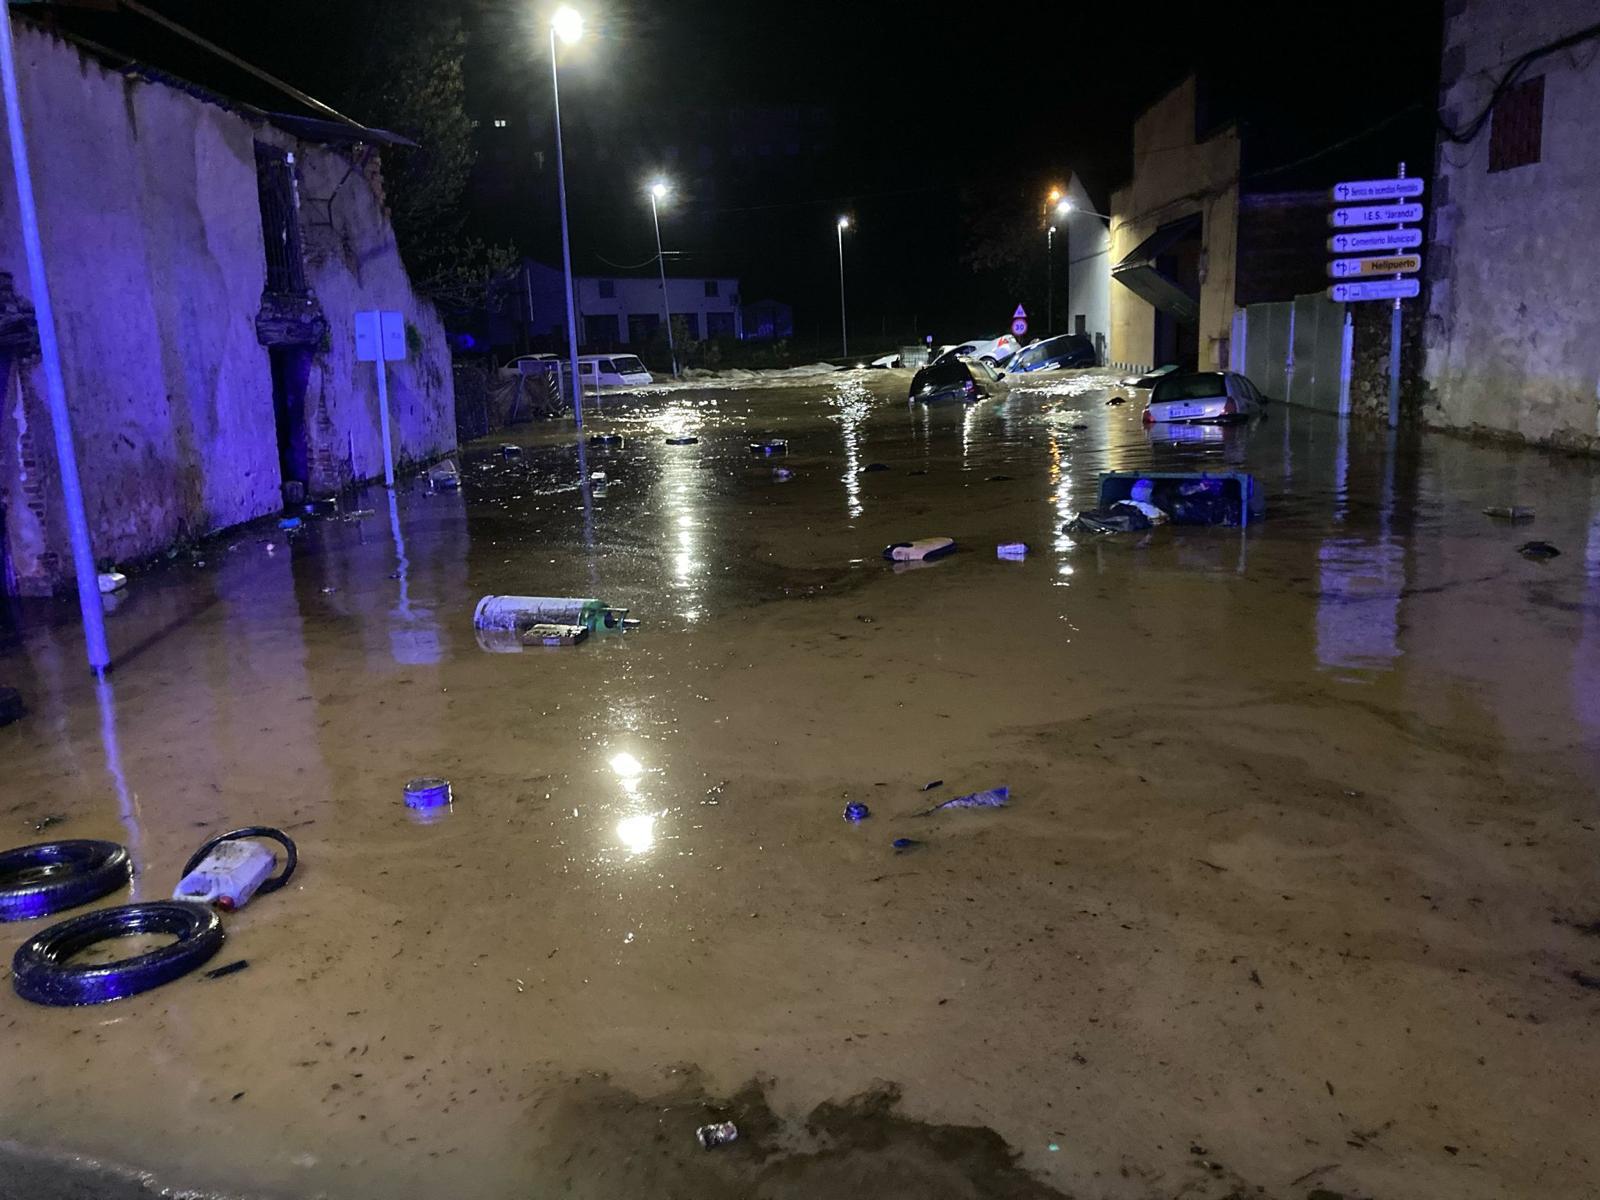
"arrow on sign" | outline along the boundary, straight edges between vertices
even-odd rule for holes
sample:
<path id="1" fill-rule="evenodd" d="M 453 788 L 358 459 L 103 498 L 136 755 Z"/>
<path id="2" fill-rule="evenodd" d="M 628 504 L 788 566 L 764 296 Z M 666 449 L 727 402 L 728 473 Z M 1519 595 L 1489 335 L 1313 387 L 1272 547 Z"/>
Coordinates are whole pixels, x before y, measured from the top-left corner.
<path id="1" fill-rule="evenodd" d="M 1404 274 L 1419 272 L 1421 265 L 1421 255 L 1408 254 L 1380 257 L 1346 258 L 1332 260 L 1328 265 L 1328 274 L 1334 278 L 1346 278 Z"/>
<path id="2" fill-rule="evenodd" d="M 1340 203 L 1417 197 L 1423 195 L 1425 184 L 1421 177 L 1407 177 L 1390 179 L 1339 182 L 1331 190 L 1331 198 Z"/>
<path id="3" fill-rule="evenodd" d="M 1341 228 L 1355 226 L 1394 225 L 1421 220 L 1423 207 L 1417 203 L 1410 204 L 1362 206 L 1335 209 L 1330 215 L 1329 221 L 1332 226 Z"/>
<path id="4" fill-rule="evenodd" d="M 1422 233 L 1420 229 L 1409 227 L 1397 229 L 1337 234 L 1328 240 L 1328 250 L 1335 254 L 1362 253 L 1377 251 L 1412 249 L 1422 246 Z"/>
<path id="5" fill-rule="evenodd" d="M 1413 278 L 1397 280 L 1376 280 L 1360 282 L 1334 284 L 1328 290 L 1329 297 L 1336 302 L 1350 302 L 1415 298 L 1420 294 L 1420 282 Z"/>

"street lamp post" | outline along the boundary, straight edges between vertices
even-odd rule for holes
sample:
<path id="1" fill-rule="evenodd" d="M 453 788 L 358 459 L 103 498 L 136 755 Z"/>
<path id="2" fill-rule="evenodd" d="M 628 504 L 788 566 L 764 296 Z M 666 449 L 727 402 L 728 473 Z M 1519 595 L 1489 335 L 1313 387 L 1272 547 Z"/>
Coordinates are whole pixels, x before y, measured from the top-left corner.
<path id="1" fill-rule="evenodd" d="M 849 217 L 840 216 L 837 221 L 837 226 L 840 290 L 842 357 L 848 357 L 848 340 L 843 248 L 843 233 L 850 225 Z"/>
<path id="2" fill-rule="evenodd" d="M 550 32 L 550 45 L 555 122 L 562 244 L 565 281 L 566 320 L 572 377 L 575 420 L 577 427 L 582 428 L 582 386 L 579 371 L 574 290 L 559 100 L 559 86 L 557 64 L 557 39 L 571 45 L 583 35 L 583 21 L 582 16 L 570 7 L 562 7 L 552 16 Z"/>
<path id="3" fill-rule="evenodd" d="M 658 213 L 658 200 L 664 197 L 668 190 L 665 182 L 657 181 L 649 188 L 657 249 L 657 256 L 662 292 L 663 315 L 665 321 L 673 378 L 678 378 L 678 366 L 676 358 L 665 272 Z"/>
<path id="4" fill-rule="evenodd" d="M 1053 277 L 1053 241 L 1057 226 L 1047 215 L 1047 316 L 1046 329 L 1047 335 L 1054 332 L 1053 307 L 1054 294 Z M 1049 195 L 1049 201 L 1054 207 L 1055 215 L 1063 217 L 1071 211 L 1071 201 L 1062 197 L 1059 189 L 1052 189 Z"/>

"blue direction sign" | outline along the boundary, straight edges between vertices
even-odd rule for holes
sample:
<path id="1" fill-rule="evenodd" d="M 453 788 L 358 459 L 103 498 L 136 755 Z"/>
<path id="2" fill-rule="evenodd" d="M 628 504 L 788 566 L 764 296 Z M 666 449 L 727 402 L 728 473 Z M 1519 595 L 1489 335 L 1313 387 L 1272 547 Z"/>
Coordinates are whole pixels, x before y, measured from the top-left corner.
<path id="1" fill-rule="evenodd" d="M 1329 297 L 1336 302 L 1349 302 L 1416 298 L 1420 292 L 1420 284 L 1416 278 L 1380 280 L 1333 284 L 1328 290 Z"/>
<path id="2" fill-rule="evenodd" d="M 1419 202 L 1393 205 L 1373 205 L 1337 208 L 1330 214 L 1330 224 L 1336 228 L 1400 224 L 1418 221 L 1422 218 L 1422 206 Z"/>
<path id="3" fill-rule="evenodd" d="M 1403 177 L 1389 179 L 1339 182 L 1331 190 L 1331 198 L 1338 203 L 1348 203 L 1380 200 L 1413 198 L 1423 195 L 1425 183 L 1421 177 Z"/>
<path id="4" fill-rule="evenodd" d="M 1328 240 L 1328 251 L 1337 254 L 1358 254 L 1376 251 L 1401 250 L 1419 248 L 1422 243 L 1422 230 L 1412 227 L 1407 228 L 1336 234 Z"/>

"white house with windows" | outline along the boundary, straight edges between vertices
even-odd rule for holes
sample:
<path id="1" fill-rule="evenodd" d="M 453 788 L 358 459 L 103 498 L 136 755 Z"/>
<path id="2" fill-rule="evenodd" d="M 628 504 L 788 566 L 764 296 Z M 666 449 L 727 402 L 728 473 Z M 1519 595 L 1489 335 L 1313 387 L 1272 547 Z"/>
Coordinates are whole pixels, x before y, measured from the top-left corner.
<path id="1" fill-rule="evenodd" d="M 575 281 L 579 341 L 592 350 L 605 350 L 648 342 L 659 332 L 663 321 L 662 284 L 659 276 L 578 276 Z M 695 340 L 723 337 L 744 338 L 738 278 L 672 278 L 666 279 L 668 307 L 674 320 L 687 327 L 687 334 Z M 533 337 L 565 337 L 566 313 L 562 271 L 527 258 L 523 262 L 523 316 Z"/>

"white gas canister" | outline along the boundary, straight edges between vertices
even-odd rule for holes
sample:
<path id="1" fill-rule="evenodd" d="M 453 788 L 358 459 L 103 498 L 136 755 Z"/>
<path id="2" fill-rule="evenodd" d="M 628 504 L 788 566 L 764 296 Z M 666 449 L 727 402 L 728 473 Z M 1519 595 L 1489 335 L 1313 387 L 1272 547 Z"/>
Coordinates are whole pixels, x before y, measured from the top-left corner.
<path id="1" fill-rule="evenodd" d="M 228 911 L 243 907 L 274 871 L 277 863 L 273 852 L 260 842 L 240 839 L 221 842 L 212 848 L 199 865 L 182 879 L 173 894 L 173 899 L 200 901 Z"/>

